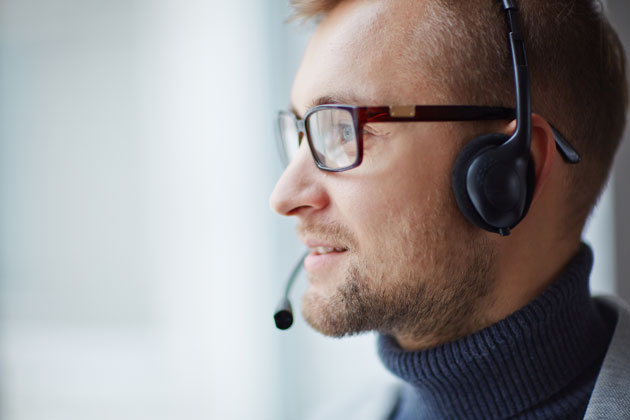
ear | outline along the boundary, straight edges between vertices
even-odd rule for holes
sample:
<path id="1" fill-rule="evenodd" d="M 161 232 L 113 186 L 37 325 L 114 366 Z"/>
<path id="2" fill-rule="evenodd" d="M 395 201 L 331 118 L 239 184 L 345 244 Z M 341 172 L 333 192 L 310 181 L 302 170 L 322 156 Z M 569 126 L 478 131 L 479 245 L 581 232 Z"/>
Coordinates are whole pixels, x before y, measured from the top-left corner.
<path id="1" fill-rule="evenodd" d="M 555 141 L 551 127 L 547 121 L 538 114 L 533 113 L 531 118 L 532 122 L 531 154 L 533 161 L 536 180 L 532 201 L 533 204 L 539 196 L 545 183 L 549 177 L 557 155 Z M 516 122 L 514 119 L 506 128 L 506 134 L 510 135 L 516 129 Z"/>
<path id="2" fill-rule="evenodd" d="M 548 179 L 554 164 L 557 156 L 555 139 L 551 127 L 547 121 L 538 114 L 532 114 L 532 126 L 531 153 L 534 165 L 536 177 L 536 184 L 532 201 L 534 203 L 540 194 L 545 183 Z"/>

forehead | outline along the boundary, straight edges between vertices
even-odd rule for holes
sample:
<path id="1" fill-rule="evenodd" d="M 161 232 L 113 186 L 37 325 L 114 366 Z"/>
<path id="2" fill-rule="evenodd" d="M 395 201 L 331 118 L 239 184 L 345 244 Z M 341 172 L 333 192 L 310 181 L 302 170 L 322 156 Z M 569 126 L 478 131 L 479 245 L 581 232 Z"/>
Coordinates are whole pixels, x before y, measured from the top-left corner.
<path id="1" fill-rule="evenodd" d="M 309 43 L 294 81 L 291 98 L 292 106 L 302 114 L 319 97 L 339 98 L 342 102 L 351 97 L 354 104 L 365 105 L 433 103 L 424 75 L 426 70 L 422 58 L 422 51 L 417 50 L 422 46 L 420 29 L 424 12 L 424 0 L 392 0 L 388 1 L 370 0 L 350 0 L 341 2 L 318 26 Z"/>

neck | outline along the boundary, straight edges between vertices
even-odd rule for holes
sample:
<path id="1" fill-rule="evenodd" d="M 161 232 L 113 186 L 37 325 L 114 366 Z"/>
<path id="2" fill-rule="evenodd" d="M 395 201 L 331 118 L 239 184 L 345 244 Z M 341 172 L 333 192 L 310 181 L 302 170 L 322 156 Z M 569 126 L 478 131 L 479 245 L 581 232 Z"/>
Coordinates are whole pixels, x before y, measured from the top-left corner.
<path id="1" fill-rule="evenodd" d="M 567 264 L 580 248 L 581 244 L 579 236 L 560 239 L 550 237 L 551 233 L 537 233 L 533 238 L 526 226 L 521 230 L 516 229 L 512 237 L 502 243 L 498 250 L 497 261 L 496 284 L 493 294 L 492 304 L 485 309 L 485 316 L 490 325 L 505 318 L 526 305 L 550 286 L 557 278 Z"/>
<path id="2" fill-rule="evenodd" d="M 392 334 L 403 350 L 414 351 L 435 347 L 481 330 L 507 317 L 526 305 L 550 286 L 570 260 L 578 252 L 581 243 L 578 235 L 560 239 L 551 237 L 551 231 L 536 234 L 536 240 L 528 236 L 530 230 L 524 225 L 523 228 L 514 230 L 511 236 L 504 238 L 498 238 L 495 247 L 497 251 L 496 264 L 491 275 L 494 287 L 491 293 L 477 301 L 477 312 L 470 315 L 475 321 L 468 323 L 469 330 L 459 331 L 457 335 L 436 333 L 419 337 L 401 330 Z"/>

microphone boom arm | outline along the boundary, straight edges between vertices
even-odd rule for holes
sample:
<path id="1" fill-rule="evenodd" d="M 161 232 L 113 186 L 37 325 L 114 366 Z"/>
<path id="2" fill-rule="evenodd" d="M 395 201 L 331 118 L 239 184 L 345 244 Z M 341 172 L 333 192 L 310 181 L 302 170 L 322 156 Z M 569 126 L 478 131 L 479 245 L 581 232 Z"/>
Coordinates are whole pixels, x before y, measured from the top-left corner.
<path id="1" fill-rule="evenodd" d="M 275 310 L 274 317 L 276 327 L 281 330 L 286 330 L 293 324 L 293 318 L 292 307 L 288 297 L 290 291 L 297 277 L 303 266 L 304 261 L 306 257 L 311 251 L 306 251 L 294 268 L 291 275 L 288 280 L 286 285 L 284 294 Z"/>

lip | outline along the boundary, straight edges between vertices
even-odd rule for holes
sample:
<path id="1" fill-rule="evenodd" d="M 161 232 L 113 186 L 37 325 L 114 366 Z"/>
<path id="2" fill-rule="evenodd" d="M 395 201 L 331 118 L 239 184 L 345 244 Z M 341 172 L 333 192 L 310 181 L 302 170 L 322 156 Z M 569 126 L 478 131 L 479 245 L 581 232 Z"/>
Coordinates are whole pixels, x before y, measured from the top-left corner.
<path id="1" fill-rule="evenodd" d="M 300 238 L 307 248 L 309 248 L 310 252 L 306 257 L 304 261 L 304 269 L 309 272 L 313 273 L 318 272 L 322 273 L 333 268 L 334 265 L 338 264 L 340 259 L 344 257 L 348 249 L 347 247 L 326 239 L 312 236 L 305 236 Z M 334 251 L 323 253 L 324 254 L 318 252 L 318 248 L 331 249 Z"/>
<path id="2" fill-rule="evenodd" d="M 308 248 L 312 250 L 319 247 L 329 248 L 346 249 L 346 247 L 319 239 L 315 238 L 303 238 L 302 241 L 306 246 Z"/>
<path id="3" fill-rule="evenodd" d="M 317 272 L 326 270 L 332 268 L 340 259 L 344 257 L 347 251 L 345 249 L 342 251 L 337 251 L 329 252 L 324 254 L 320 254 L 313 250 L 308 254 L 304 261 L 304 267 L 306 271 L 311 272 Z"/>

